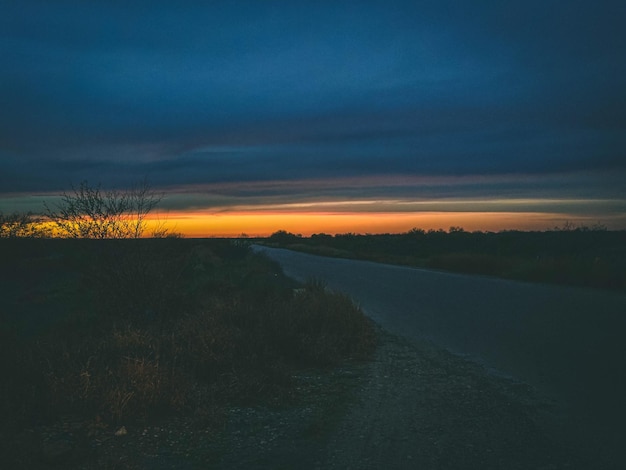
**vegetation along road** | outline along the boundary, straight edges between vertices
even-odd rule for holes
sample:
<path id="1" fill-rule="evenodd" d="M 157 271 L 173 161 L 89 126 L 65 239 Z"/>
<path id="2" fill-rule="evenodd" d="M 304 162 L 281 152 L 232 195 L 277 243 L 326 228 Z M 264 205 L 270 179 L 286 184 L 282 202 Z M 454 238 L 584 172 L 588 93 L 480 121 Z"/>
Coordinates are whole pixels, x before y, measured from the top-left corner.
<path id="1" fill-rule="evenodd" d="M 266 247 L 256 247 L 281 264 L 285 273 L 298 280 L 315 279 L 323 280 L 329 288 L 349 294 L 373 320 L 390 332 L 415 341 L 426 340 L 479 363 L 495 374 L 529 384 L 553 404 L 546 418 L 546 425 L 555 436 L 571 443 L 593 461 L 610 463 L 617 468 L 626 468 L 626 425 L 626 368 L 623 363 L 626 356 L 626 296 L 598 290 L 571 288 L 516 282 L 486 277 L 470 276 L 351 260 L 328 258 Z"/>

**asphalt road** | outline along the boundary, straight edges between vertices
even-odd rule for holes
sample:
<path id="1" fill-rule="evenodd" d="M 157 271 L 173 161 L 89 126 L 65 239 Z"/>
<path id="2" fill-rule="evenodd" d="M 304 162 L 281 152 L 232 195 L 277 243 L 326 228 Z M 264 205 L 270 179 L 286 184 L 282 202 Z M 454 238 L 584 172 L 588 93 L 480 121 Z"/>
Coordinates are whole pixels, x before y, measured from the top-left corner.
<path id="1" fill-rule="evenodd" d="M 494 373 L 530 384 L 555 403 L 553 431 L 572 441 L 587 454 L 611 463 L 614 468 L 626 468 L 626 296 L 602 291 L 516 282 L 485 277 L 462 275 L 359 261 L 320 257 L 279 249 L 254 247 L 280 263 L 285 274 L 298 280 L 321 279 L 329 288 L 349 294 L 373 320 L 392 333 L 417 340 L 425 340 L 481 363 Z"/>

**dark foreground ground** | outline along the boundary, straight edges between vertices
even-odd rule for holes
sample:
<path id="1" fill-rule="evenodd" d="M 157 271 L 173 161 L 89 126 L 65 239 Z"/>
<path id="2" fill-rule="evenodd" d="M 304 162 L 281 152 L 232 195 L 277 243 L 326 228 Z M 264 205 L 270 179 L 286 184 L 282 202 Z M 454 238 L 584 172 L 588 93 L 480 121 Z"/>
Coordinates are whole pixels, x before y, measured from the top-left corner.
<path id="1" fill-rule="evenodd" d="M 527 386 L 489 375 L 482 367 L 423 342 L 399 338 L 376 326 L 372 331 L 379 347 L 366 359 L 350 360 L 356 352 L 370 351 L 369 326 L 344 297 L 328 294 L 318 283 L 304 290 L 282 275 L 276 265 L 249 254 L 245 247 L 194 241 L 171 245 L 115 245 L 94 257 L 91 243 L 77 251 L 75 245 L 40 243 L 3 245 L 0 294 L 2 399 L 3 420 L 0 424 L 0 468 L 137 469 L 325 468 L 518 469 L 612 468 L 600 460 L 586 461 L 549 428 L 555 407 Z M 356 328 L 352 349 L 342 348 Z"/>
<path id="2" fill-rule="evenodd" d="M 298 392 L 293 402 L 277 406 L 235 406 L 221 410 L 209 422 L 173 416 L 136 423 L 120 433 L 120 427 L 70 421 L 29 429 L 2 439 L 23 454 L 22 468 L 141 469 L 347 469 L 575 469 L 604 468 L 600 462 L 585 462 L 572 450 L 547 437 L 545 430 L 551 411 L 551 404 L 537 396 L 526 386 L 490 376 L 479 366 L 426 344 L 412 343 L 379 330 L 380 345 L 372 361 L 346 363 L 333 370 L 307 370 L 295 376 Z"/>

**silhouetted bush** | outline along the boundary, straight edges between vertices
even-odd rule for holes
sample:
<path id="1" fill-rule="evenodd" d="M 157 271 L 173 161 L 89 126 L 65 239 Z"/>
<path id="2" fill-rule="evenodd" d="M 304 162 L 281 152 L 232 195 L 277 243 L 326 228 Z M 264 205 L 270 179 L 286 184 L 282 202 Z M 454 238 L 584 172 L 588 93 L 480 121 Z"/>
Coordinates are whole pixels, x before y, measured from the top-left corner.
<path id="1" fill-rule="evenodd" d="M 36 215 L 31 212 L 23 213 L 14 212 L 10 214 L 5 214 L 0 211 L 0 238 L 44 238 L 52 236 L 51 228 L 45 225 L 41 217 Z"/>
<path id="2" fill-rule="evenodd" d="M 50 221 L 56 226 L 57 236 L 71 238 L 113 239 L 142 238 L 146 229 L 146 219 L 149 214 L 161 200 L 161 196 L 152 190 L 146 181 L 129 189 L 121 191 L 115 190 L 102 190 L 100 185 L 92 186 L 86 181 L 82 181 L 78 187 L 73 187 L 71 192 L 65 192 L 61 194 L 61 201 L 52 207 L 45 203 L 46 214 Z M 163 238 L 166 233 L 161 227 L 159 233 L 159 238 Z"/>
<path id="3" fill-rule="evenodd" d="M 279 244 L 284 244 L 295 243 L 303 237 L 283 230 L 280 230 L 273 233 L 268 239 L 271 242 Z"/>
<path id="4" fill-rule="evenodd" d="M 320 283 L 309 282 L 304 289 L 297 291 L 293 298 L 274 313 L 269 324 L 278 338 L 282 355 L 292 355 L 296 359 L 305 363 L 318 366 L 333 364 L 347 357 L 363 358 L 373 351 L 375 344 L 375 336 L 372 326 L 361 310 L 346 295 L 328 291 Z"/>

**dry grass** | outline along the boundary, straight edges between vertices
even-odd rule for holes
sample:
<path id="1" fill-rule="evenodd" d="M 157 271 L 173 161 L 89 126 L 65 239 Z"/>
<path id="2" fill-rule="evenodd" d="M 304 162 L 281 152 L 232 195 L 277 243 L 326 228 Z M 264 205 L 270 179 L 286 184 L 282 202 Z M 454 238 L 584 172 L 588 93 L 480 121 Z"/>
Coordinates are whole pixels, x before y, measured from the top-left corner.
<path id="1" fill-rule="evenodd" d="M 125 280 L 129 264 L 135 269 L 140 260 L 120 262 L 118 271 L 107 265 L 110 281 L 77 300 L 77 305 L 68 306 L 69 315 L 39 333 L 28 335 L 4 322 L 1 329 L 2 351 L 0 362 L 3 378 L 0 394 L 5 425 L 23 426 L 69 414 L 87 419 L 101 419 L 114 423 L 174 412 L 211 412 L 212 408 L 234 401 L 255 402 L 286 398 L 291 394 L 290 383 L 295 368 L 332 365 L 348 357 L 363 358 L 374 349 L 374 330 L 362 313 L 347 297 L 327 291 L 318 284 L 312 283 L 294 293 L 294 284 L 282 275 L 276 265 L 242 247 L 206 242 L 199 247 L 180 239 L 179 245 L 160 245 L 168 249 L 159 256 L 175 256 L 145 265 L 154 270 L 141 278 L 155 284 L 123 296 L 118 292 L 105 293 L 117 285 L 116 275 Z M 83 258 L 84 275 L 75 286 L 77 290 L 93 283 L 93 274 L 100 268 L 92 262 L 104 258 L 100 254 Z M 147 314 L 142 302 L 160 287 L 157 280 L 167 276 L 168 266 L 172 270 L 153 314 Z M 150 246 L 149 254 L 158 255 L 159 246 Z M 114 259 L 107 253 L 107 263 Z"/>

